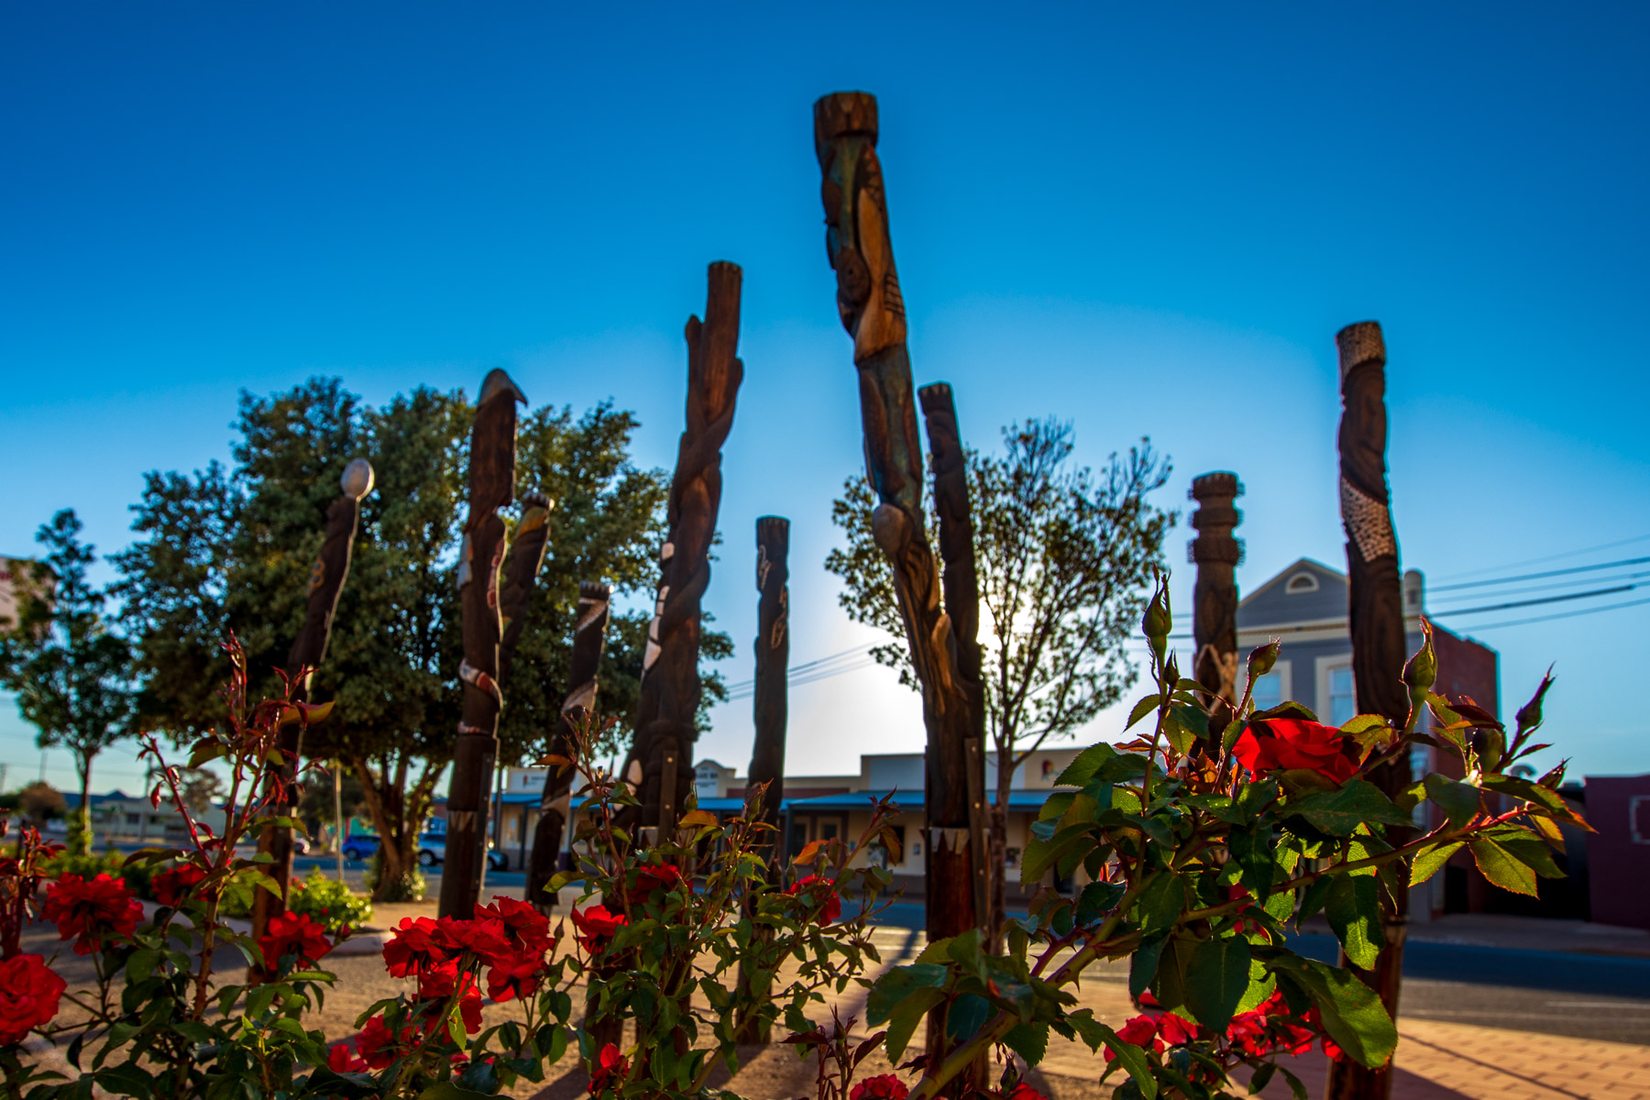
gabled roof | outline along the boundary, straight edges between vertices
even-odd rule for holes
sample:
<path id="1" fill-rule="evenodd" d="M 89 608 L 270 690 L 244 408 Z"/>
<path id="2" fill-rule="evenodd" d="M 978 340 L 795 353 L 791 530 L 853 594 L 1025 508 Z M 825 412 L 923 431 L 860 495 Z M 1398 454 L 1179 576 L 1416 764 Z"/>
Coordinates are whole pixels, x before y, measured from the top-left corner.
<path id="1" fill-rule="evenodd" d="M 1303 557 L 1281 570 L 1254 590 L 1242 596 L 1239 603 L 1240 608 L 1285 582 L 1289 578 L 1302 571 L 1310 572 L 1329 582 L 1345 586 L 1348 582 L 1346 574 L 1314 559 Z"/>

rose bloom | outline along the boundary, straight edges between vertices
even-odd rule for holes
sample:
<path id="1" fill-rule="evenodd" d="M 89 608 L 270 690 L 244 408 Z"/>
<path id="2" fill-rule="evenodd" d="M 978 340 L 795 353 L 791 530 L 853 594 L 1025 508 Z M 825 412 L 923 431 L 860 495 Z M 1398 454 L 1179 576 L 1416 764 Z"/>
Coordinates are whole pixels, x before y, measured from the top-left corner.
<path id="1" fill-rule="evenodd" d="M 328 1068 L 337 1074 L 364 1072 L 370 1068 L 366 1061 L 360 1057 L 349 1043 L 344 1042 L 333 1046 L 328 1052 Z M 375 1020 L 381 1024 L 383 1017 L 374 1017 L 367 1023 L 369 1028 Z"/>
<path id="2" fill-rule="evenodd" d="M 834 881 L 815 874 L 810 874 L 794 882 L 786 892 L 792 895 L 804 896 L 812 902 L 814 916 L 823 924 L 831 924 L 839 918 L 841 913 L 841 900 L 836 891 Z"/>
<path id="3" fill-rule="evenodd" d="M 590 1095 L 595 1096 L 622 1083 L 630 1068 L 628 1060 L 614 1043 L 607 1043 L 599 1053 L 596 1064 L 592 1067 L 588 1089 Z"/>
<path id="4" fill-rule="evenodd" d="M 132 897 L 123 881 L 106 873 L 101 873 L 89 881 L 76 874 L 67 874 L 50 884 L 42 911 L 43 918 L 56 924 L 62 940 L 77 936 L 74 948 L 76 954 L 89 955 L 109 938 L 124 939 L 133 934 L 142 916 L 142 904 Z"/>
<path id="5" fill-rule="evenodd" d="M 285 957 L 294 956 L 299 967 L 313 964 L 330 952 L 333 945 L 326 935 L 324 927 L 305 914 L 286 911 L 271 917 L 264 935 L 258 941 L 263 952 L 266 965 L 272 969 Z"/>
<path id="6" fill-rule="evenodd" d="M 1249 724 L 1233 746 L 1233 754 L 1255 778 L 1269 771 L 1298 769 L 1311 771 L 1337 784 L 1344 783 L 1358 772 L 1357 744 L 1335 728 L 1303 719 L 1289 718 L 1273 718 Z"/>
<path id="7" fill-rule="evenodd" d="M 583 910 L 574 909 L 571 914 L 576 931 L 575 937 L 580 947 L 592 956 L 598 954 L 607 947 L 622 926 L 628 923 L 625 915 L 612 913 L 602 904 L 588 906 Z"/>
<path id="8" fill-rule="evenodd" d="M 383 955 L 388 972 L 395 977 L 415 976 L 448 961 L 450 957 L 448 945 L 437 933 L 439 924 L 435 919 L 426 917 L 402 918 L 383 947 Z"/>
<path id="9" fill-rule="evenodd" d="M 375 1070 L 385 1068 L 395 1061 L 397 1043 L 396 1038 L 386 1025 L 383 1014 L 379 1013 L 368 1019 L 356 1041 L 356 1049 L 360 1058 L 368 1068 Z"/>
<path id="10" fill-rule="evenodd" d="M 491 965 L 509 961 L 514 953 L 501 921 L 478 915 L 472 919 L 446 917 L 438 918 L 432 938 L 444 948 L 448 958 L 455 958 L 469 952 Z"/>
<path id="11" fill-rule="evenodd" d="M 519 998 L 524 999 L 536 991 L 541 983 L 542 959 L 525 957 L 491 968 L 487 971 L 488 995 L 494 1001 L 501 1002 Z"/>
<path id="12" fill-rule="evenodd" d="M 867 1078 L 856 1085 L 850 1093 L 849 1100 L 905 1100 L 908 1095 L 908 1088 L 894 1074 L 885 1074 Z"/>
<path id="13" fill-rule="evenodd" d="M 482 1021 L 482 995 L 474 975 L 467 970 L 459 971 L 457 959 L 421 973 L 418 979 L 418 997 L 429 1003 L 426 1008 L 438 1002 L 445 1002 L 457 989 L 459 1009 L 466 1032 L 472 1034 L 480 1029 Z M 428 1035 L 443 1026 L 440 1017 L 425 1018 L 425 1031 Z"/>
<path id="14" fill-rule="evenodd" d="M 541 957 L 551 947 L 550 919 L 529 903 L 505 896 L 495 896 L 491 903 L 476 909 L 476 917 L 494 920 L 501 925 L 506 939 L 519 955 Z"/>
<path id="15" fill-rule="evenodd" d="M 641 866 L 637 870 L 635 884 L 626 892 L 627 903 L 634 908 L 648 900 L 654 890 L 672 890 L 681 885 L 683 880 L 679 868 L 669 863 L 652 862 Z"/>
<path id="16" fill-rule="evenodd" d="M 185 863 L 157 873 L 151 881 L 151 888 L 157 901 L 168 908 L 176 908 L 194 887 L 204 880 L 206 872 L 194 863 Z"/>
<path id="17" fill-rule="evenodd" d="M 1147 1049 L 1161 1052 L 1164 1048 L 1164 1043 L 1157 1036 L 1157 1021 L 1145 1014 L 1131 1018 L 1117 1031 L 1118 1037 L 1124 1042 Z M 1108 1047 L 1104 1051 L 1105 1062 L 1110 1063 L 1116 1058 L 1115 1052 Z"/>
<path id="18" fill-rule="evenodd" d="M 66 982 L 46 965 L 39 954 L 20 954 L 0 962 L 0 1046 L 21 1043 L 31 1030 L 50 1021 L 58 1011 L 60 997 L 66 987 Z"/>
<path id="19" fill-rule="evenodd" d="M 1191 1043 L 1197 1039 L 1199 1029 L 1196 1025 L 1173 1013 L 1165 1013 L 1157 1021 L 1157 1030 L 1163 1041 L 1172 1046 Z"/>
<path id="20" fill-rule="evenodd" d="M 1046 1096 L 1023 1082 L 1016 1084 L 1015 1088 L 1006 1096 L 1005 1100 L 1049 1100 Z"/>

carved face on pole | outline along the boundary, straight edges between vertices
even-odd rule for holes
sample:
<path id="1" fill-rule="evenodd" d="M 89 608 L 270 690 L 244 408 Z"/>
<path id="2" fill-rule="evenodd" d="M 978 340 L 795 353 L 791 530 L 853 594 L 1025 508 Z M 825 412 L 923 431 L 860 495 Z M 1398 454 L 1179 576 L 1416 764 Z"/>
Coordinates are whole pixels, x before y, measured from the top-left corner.
<path id="1" fill-rule="evenodd" d="M 822 196 L 827 227 L 827 250 L 838 281 L 838 307 L 844 326 L 853 337 L 856 364 L 885 349 L 906 342 L 905 311 L 894 264 L 880 164 L 875 149 L 877 131 L 874 99 L 863 96 L 852 99 L 844 110 L 843 96 L 821 102 L 818 152 L 823 171 Z"/>

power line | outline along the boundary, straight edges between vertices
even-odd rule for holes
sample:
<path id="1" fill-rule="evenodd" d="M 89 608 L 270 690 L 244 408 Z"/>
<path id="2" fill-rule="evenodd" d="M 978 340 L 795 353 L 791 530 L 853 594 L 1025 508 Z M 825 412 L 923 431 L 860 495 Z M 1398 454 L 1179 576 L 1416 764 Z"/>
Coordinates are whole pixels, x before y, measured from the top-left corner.
<path id="1" fill-rule="evenodd" d="M 1506 602 L 1470 608 L 1440 609 L 1431 613 L 1438 616 L 1452 615 L 1457 616 L 1512 609 L 1600 596 L 1624 593 L 1643 587 L 1643 584 L 1627 584 L 1613 587 L 1519 601 Z"/>
<path id="2" fill-rule="evenodd" d="M 1531 593 L 1553 591 L 1564 591 L 1581 585 L 1600 584 L 1612 584 L 1621 582 L 1636 581 L 1650 578 L 1650 571 L 1641 570 L 1602 577 L 1592 576 L 1584 576 L 1552 581 L 1548 583 L 1512 588 L 1502 591 L 1487 593 L 1488 597 L 1503 596 L 1517 596 Z"/>
<path id="3" fill-rule="evenodd" d="M 1650 563 L 1650 556 L 1646 556 L 1549 571 L 1450 584 L 1429 586 L 1429 592 L 1435 592 L 1456 590 L 1568 575 L 1624 566 L 1639 565 Z"/>
<path id="4" fill-rule="evenodd" d="M 1554 561 L 1607 549 L 1611 549 L 1650 540 L 1650 532 L 1636 536 L 1583 548 L 1527 559 L 1446 575 L 1440 579 L 1449 580 L 1456 578 L 1476 576 L 1502 569 L 1514 568 Z"/>
<path id="5" fill-rule="evenodd" d="M 1470 628 L 1473 632 L 1477 632 L 1586 616 L 1621 609 L 1650 604 L 1650 598 L 1646 598 L 1597 607 L 1487 624 L 1479 624 Z"/>

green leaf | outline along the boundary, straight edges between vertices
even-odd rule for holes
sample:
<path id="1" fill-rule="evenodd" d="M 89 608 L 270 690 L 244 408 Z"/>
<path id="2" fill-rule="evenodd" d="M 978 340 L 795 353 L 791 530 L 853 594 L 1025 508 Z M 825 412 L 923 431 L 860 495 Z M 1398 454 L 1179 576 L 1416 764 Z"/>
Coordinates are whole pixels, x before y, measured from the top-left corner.
<path id="1" fill-rule="evenodd" d="M 1375 992 L 1348 971 L 1310 960 L 1304 960 L 1306 981 L 1302 983 L 1318 1008 L 1324 1028 L 1335 1042 L 1361 1065 L 1375 1067 L 1385 1064 L 1391 1057 L 1397 1042 L 1396 1028 Z"/>
<path id="2" fill-rule="evenodd" d="M 993 1013 L 993 1008 L 989 1000 L 977 994 L 968 993 L 957 997 L 948 1008 L 945 1020 L 945 1031 L 948 1036 L 964 1042 L 976 1035 Z"/>
<path id="3" fill-rule="evenodd" d="M 1192 952 L 1186 979 L 1186 1006 L 1200 1023 L 1217 1032 L 1224 1032 L 1249 985 L 1251 954 L 1249 942 L 1241 937 L 1204 940 Z"/>
<path id="4" fill-rule="evenodd" d="M 1228 836 L 1228 849 L 1241 871 L 1240 881 L 1257 897 L 1267 897 L 1274 880 L 1276 868 L 1273 830 L 1270 822 L 1263 822 L 1250 829 L 1233 829 Z"/>
<path id="5" fill-rule="evenodd" d="M 1333 883 L 1326 900 L 1325 913 L 1350 962 L 1363 969 L 1372 969 L 1378 957 L 1384 937 L 1380 927 L 1379 896 L 1378 882 L 1374 875 L 1332 875 Z"/>
<path id="6" fill-rule="evenodd" d="M 897 1062 L 907 1047 L 916 1028 L 930 1010 L 944 1000 L 943 990 L 923 987 L 901 1001 L 888 1019 L 885 1046 L 891 1060 Z"/>
<path id="7" fill-rule="evenodd" d="M 935 963 L 919 962 L 894 968 L 877 980 L 871 989 L 866 1002 L 867 1024 L 874 1025 L 888 1021 L 901 1002 L 922 991 L 941 991 L 949 978 L 949 968 Z M 934 949 L 936 945 L 930 945 L 925 954 Z M 937 941 L 938 946 L 950 941 Z"/>
<path id="8" fill-rule="evenodd" d="M 1436 774 L 1428 774 L 1423 782 L 1428 798 L 1444 812 L 1452 828 L 1462 828 L 1480 811 L 1481 793 L 1477 787 Z"/>
<path id="9" fill-rule="evenodd" d="M 1446 844 L 1434 844 L 1423 849 L 1414 857 L 1411 868 L 1410 883 L 1412 887 L 1420 885 L 1432 877 L 1445 866 L 1450 857 L 1466 844 L 1462 840 Z"/>
<path id="10" fill-rule="evenodd" d="M 1477 866 L 1487 879 L 1504 890 L 1533 897 L 1538 896 L 1535 871 L 1506 848 L 1487 838 L 1482 838 L 1471 842 L 1470 849 Z"/>
<path id="11" fill-rule="evenodd" d="M 1022 1023 L 1011 1029 L 1003 1038 L 1003 1043 L 1022 1057 L 1028 1066 L 1037 1066 L 1045 1056 L 1049 1034 L 1049 1026 L 1045 1023 Z"/>
<path id="12" fill-rule="evenodd" d="M 1320 832 L 1330 836 L 1351 836 L 1360 825 L 1371 824 L 1412 825 L 1411 818 L 1396 807 L 1384 793 L 1367 781 L 1353 778 L 1334 790 L 1314 792 L 1290 799 L 1285 808 L 1285 814 L 1301 817 Z"/>
<path id="13" fill-rule="evenodd" d="M 1154 693 L 1138 701 L 1131 711 L 1125 729 L 1130 728 L 1158 708 L 1162 701 L 1161 695 Z"/>
<path id="14" fill-rule="evenodd" d="M 1170 938 L 1164 946 L 1152 990 L 1165 1010 L 1178 1012 L 1187 1007 L 1193 956 L 1198 945 L 1196 941 L 1176 936 Z"/>
<path id="15" fill-rule="evenodd" d="M 1167 941 L 1167 934 L 1158 935 L 1144 938 L 1131 956 L 1130 963 L 1129 990 L 1131 997 L 1136 1000 L 1150 988 L 1156 976 L 1164 946 Z"/>
<path id="16" fill-rule="evenodd" d="M 1186 908 L 1186 885 L 1183 879 L 1174 873 L 1165 871 L 1154 874 L 1148 881 L 1139 896 L 1133 909 L 1133 916 L 1143 932 L 1147 933 L 1173 927 Z"/>
<path id="17" fill-rule="evenodd" d="M 1199 708 L 1183 705 L 1176 705 L 1171 708 L 1164 726 L 1164 733 L 1175 752 L 1183 756 L 1190 753 L 1198 741 L 1208 737 L 1208 715 Z"/>
<path id="18" fill-rule="evenodd" d="M 1121 883 L 1092 882 L 1084 886 L 1079 896 L 1076 909 L 1076 920 L 1079 925 L 1086 926 L 1095 922 L 1100 918 L 1114 909 L 1126 891 L 1125 885 Z"/>

